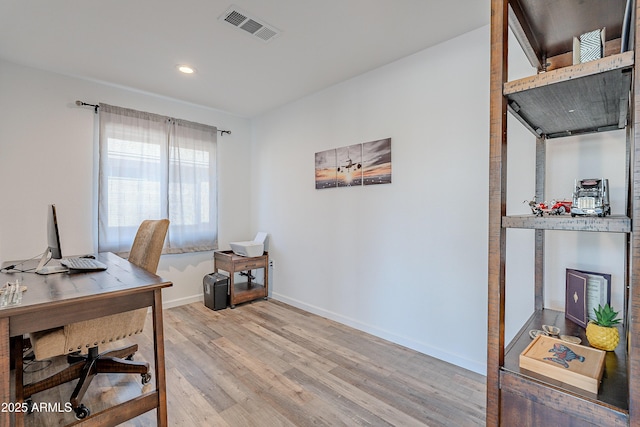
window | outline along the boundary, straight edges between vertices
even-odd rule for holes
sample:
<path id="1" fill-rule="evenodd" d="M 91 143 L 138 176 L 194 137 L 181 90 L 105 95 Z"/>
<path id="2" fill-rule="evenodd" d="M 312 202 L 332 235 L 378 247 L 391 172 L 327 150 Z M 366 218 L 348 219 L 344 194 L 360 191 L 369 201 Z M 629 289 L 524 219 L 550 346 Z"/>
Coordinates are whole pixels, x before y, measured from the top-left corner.
<path id="1" fill-rule="evenodd" d="M 165 253 L 176 253 L 200 251 L 217 249 L 216 128 L 191 122 L 123 108 L 100 104 L 99 168 L 98 251 L 125 252 L 129 250 L 139 225 L 145 219 L 170 218 L 170 226 L 165 247 Z"/>

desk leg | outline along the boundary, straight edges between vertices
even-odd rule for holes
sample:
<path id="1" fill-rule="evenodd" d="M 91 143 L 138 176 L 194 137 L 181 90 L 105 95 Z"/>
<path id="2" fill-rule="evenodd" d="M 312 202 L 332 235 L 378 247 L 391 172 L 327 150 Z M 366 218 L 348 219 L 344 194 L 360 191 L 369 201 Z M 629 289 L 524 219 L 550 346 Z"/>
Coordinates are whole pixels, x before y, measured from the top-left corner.
<path id="1" fill-rule="evenodd" d="M 264 282 L 265 294 L 264 299 L 266 300 L 268 299 L 269 281 L 269 258 L 267 253 L 266 257 L 264 271 Z"/>
<path id="2" fill-rule="evenodd" d="M 23 359 L 24 343 L 23 336 L 17 336 L 13 338 L 11 352 L 12 350 L 12 357 L 14 361 L 14 379 L 14 389 L 15 391 L 14 395 L 16 403 L 24 403 L 24 363 Z M 14 414 L 16 427 L 24 427 L 24 413 L 20 411 L 16 411 L 15 416 Z"/>
<path id="3" fill-rule="evenodd" d="M 156 388 L 158 392 L 159 399 L 157 411 L 157 427 L 168 427 L 166 386 L 165 367 L 164 337 L 163 328 L 162 299 L 161 289 L 154 290 L 154 304 L 152 308 L 153 316 L 154 341 L 155 357 L 156 383 Z"/>
<path id="4" fill-rule="evenodd" d="M 10 386 L 11 377 L 10 368 L 10 348 L 9 325 L 9 320 L 6 316 L 0 319 L 0 403 L 11 403 Z M 9 426 L 11 422 L 10 419 L 10 412 L 6 411 L 7 412 L 0 412 L 0 426 Z"/>

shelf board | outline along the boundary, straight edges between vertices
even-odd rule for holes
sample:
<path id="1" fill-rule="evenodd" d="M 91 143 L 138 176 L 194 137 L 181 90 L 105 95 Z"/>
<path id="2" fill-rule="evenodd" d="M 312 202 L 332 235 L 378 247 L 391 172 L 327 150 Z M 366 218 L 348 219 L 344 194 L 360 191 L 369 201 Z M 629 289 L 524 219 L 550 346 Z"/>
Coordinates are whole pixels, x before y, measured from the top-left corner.
<path id="1" fill-rule="evenodd" d="M 254 300 L 260 298 L 267 298 L 267 292 L 265 287 L 263 284 L 252 282 L 249 286 L 249 282 L 235 282 L 234 285 L 234 301 L 231 303 L 235 304 L 233 305 Z"/>
<path id="2" fill-rule="evenodd" d="M 628 217 L 621 215 L 610 215 L 606 217 L 588 216 L 578 217 L 580 216 L 572 217 L 567 214 L 562 215 L 546 215 L 541 217 L 533 215 L 522 215 L 506 216 L 502 218 L 502 228 L 509 228 L 537 229 L 548 230 L 583 231 L 603 232 L 626 233 L 631 232 L 631 221 Z"/>
<path id="3" fill-rule="evenodd" d="M 505 83 L 503 93 L 507 99 L 509 111 L 537 136 L 544 136 L 550 138 L 617 129 L 621 129 L 626 126 L 632 70 L 634 62 L 633 52 L 629 51 L 585 63 L 565 67 L 517 80 Z"/>
<path id="4" fill-rule="evenodd" d="M 547 309 L 535 311 L 514 339 L 505 349 L 504 363 L 502 370 L 526 379 L 551 386 L 590 401 L 595 404 L 609 406 L 621 411 L 628 411 L 628 383 L 627 374 L 626 343 L 623 338 L 614 352 L 607 352 L 605 359 L 605 370 L 598 394 L 594 394 L 578 388 L 567 385 L 548 377 L 520 368 L 519 363 L 519 356 L 531 341 L 529 334 L 530 329 L 541 329 L 543 324 L 551 325 L 559 327 L 562 334 L 578 336 L 582 339 L 582 345 L 588 345 L 584 329 L 565 318 L 564 312 Z"/>

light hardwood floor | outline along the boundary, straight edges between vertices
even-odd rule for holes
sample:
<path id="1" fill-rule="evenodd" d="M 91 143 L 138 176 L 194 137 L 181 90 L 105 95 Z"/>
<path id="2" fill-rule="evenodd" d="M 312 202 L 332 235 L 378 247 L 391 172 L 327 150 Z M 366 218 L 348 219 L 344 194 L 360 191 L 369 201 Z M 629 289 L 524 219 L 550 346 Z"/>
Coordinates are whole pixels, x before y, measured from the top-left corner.
<path id="1" fill-rule="evenodd" d="M 164 311 L 169 425 L 177 426 L 482 426 L 485 418 L 485 380 L 482 376 L 274 300 L 260 301 L 214 312 L 198 302 Z M 137 375 L 103 375 L 96 377 L 83 402 L 94 412 L 141 393 L 143 388 Z M 73 414 L 42 411 L 25 417 L 28 426 L 62 425 L 74 421 Z M 72 383 L 33 396 L 35 403 L 66 401 L 73 388 Z M 151 326 L 149 321 L 145 333 L 135 338 L 141 347 L 136 359 L 152 360 Z M 155 411 L 129 421 L 126 426 L 155 426 Z M 65 362 L 61 357 L 48 368 L 30 375 L 39 376 Z"/>

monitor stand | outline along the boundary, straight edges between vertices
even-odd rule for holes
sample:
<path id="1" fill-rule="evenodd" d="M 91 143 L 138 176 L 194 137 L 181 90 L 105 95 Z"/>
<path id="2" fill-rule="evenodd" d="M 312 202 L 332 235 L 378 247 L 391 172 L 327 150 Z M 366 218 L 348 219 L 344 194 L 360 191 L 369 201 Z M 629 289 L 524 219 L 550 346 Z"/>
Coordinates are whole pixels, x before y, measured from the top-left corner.
<path id="1" fill-rule="evenodd" d="M 61 265 L 55 266 L 45 266 L 45 264 L 51 259 L 49 258 L 50 250 L 48 246 L 36 268 L 35 273 L 43 275 L 68 272 L 68 268 Z"/>

